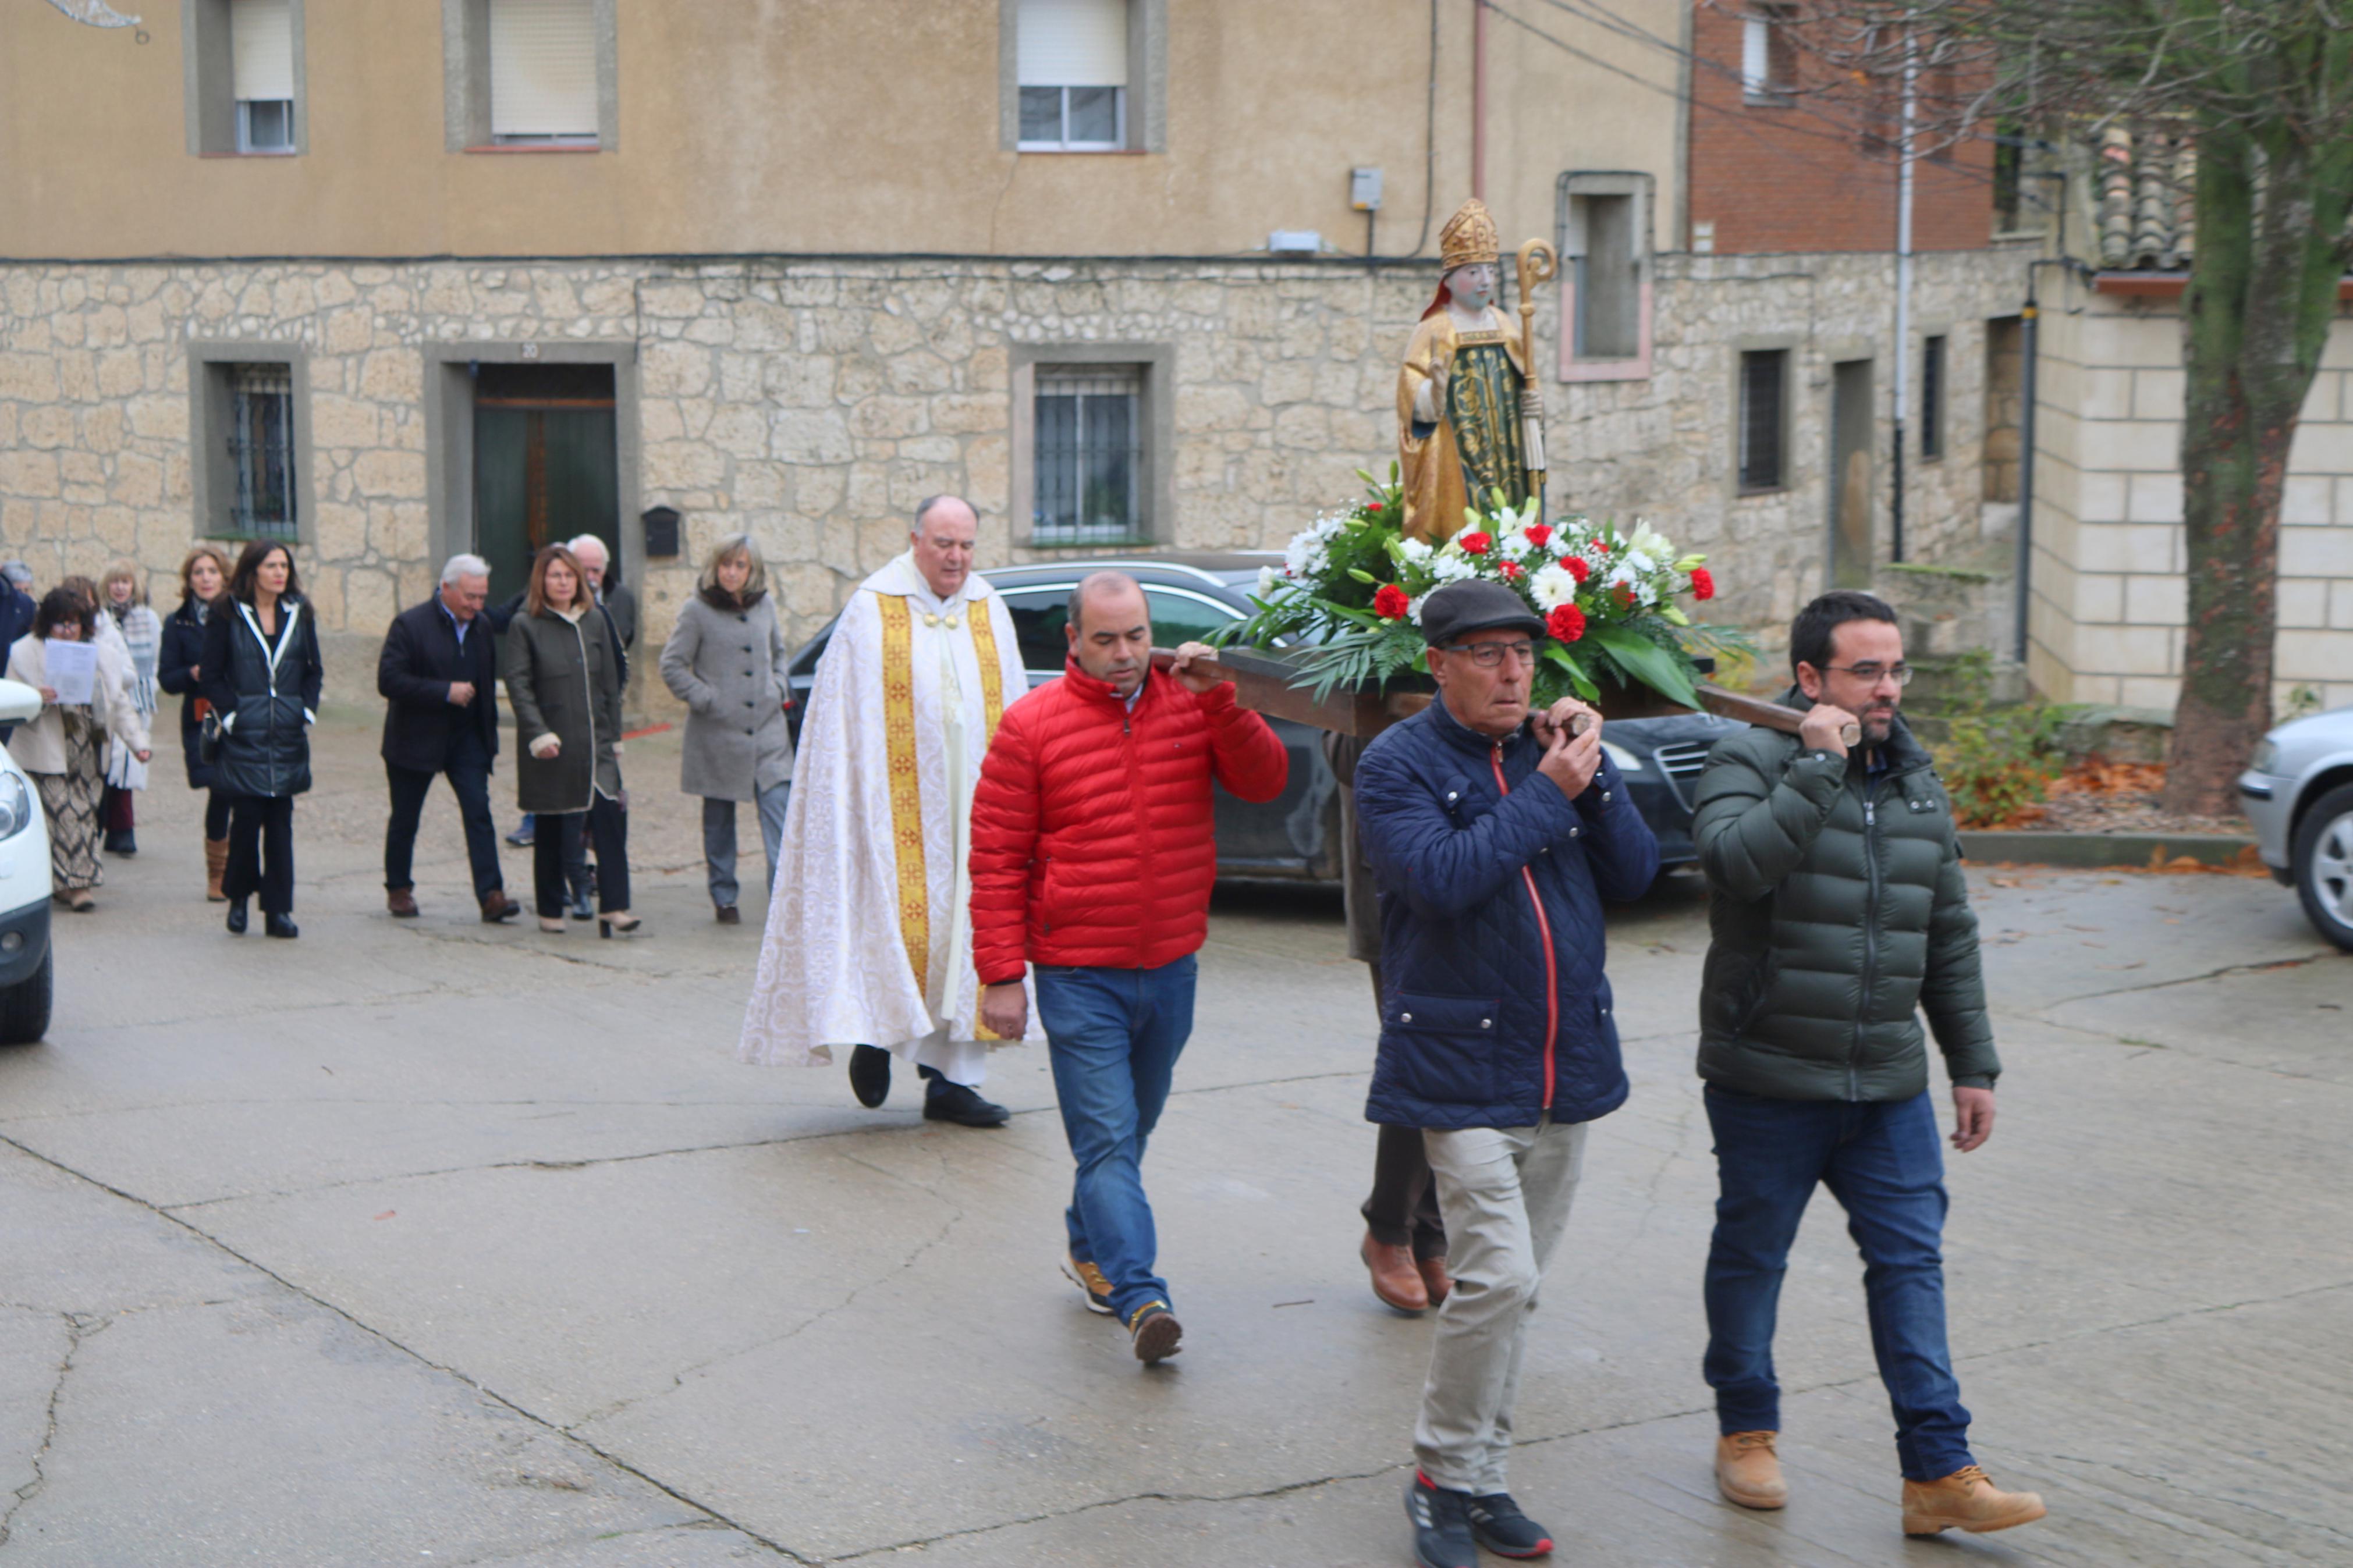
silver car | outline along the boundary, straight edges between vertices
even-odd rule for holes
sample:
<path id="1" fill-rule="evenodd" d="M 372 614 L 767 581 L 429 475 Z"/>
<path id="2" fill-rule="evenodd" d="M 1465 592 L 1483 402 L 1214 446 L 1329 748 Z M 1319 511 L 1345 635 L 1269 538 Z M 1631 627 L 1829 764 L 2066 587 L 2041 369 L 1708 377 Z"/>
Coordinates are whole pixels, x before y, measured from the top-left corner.
<path id="1" fill-rule="evenodd" d="M 2257 831 L 2261 857 L 2281 883 L 2295 887 L 2311 922 L 2337 946 L 2353 952 L 2353 707 L 2344 707 L 2289 722 L 2268 732 L 2238 783 L 2244 811 Z"/>

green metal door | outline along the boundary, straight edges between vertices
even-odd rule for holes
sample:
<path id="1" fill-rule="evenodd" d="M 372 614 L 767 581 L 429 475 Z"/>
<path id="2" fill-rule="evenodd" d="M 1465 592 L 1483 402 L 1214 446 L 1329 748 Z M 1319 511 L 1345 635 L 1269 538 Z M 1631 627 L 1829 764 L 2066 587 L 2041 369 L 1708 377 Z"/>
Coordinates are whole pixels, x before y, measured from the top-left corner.
<path id="1" fill-rule="evenodd" d="M 491 566 L 491 594 L 494 604 L 526 587 L 531 562 L 539 548 L 585 533 L 597 534 L 615 561 L 619 559 L 617 458 L 610 367 L 605 366 L 483 366 L 477 380 L 474 438 L 476 550 Z"/>

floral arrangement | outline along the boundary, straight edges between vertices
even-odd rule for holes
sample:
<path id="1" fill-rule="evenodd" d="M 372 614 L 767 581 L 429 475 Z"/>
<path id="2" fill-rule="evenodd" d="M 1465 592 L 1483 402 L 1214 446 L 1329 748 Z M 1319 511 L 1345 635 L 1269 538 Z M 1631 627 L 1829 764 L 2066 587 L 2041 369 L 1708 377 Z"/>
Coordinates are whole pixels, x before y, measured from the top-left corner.
<path id="1" fill-rule="evenodd" d="M 1430 594 L 1452 582 L 1483 578 L 1514 590 L 1546 624 L 1548 636 L 1540 641 L 1534 695 L 1540 703 L 1571 693 L 1595 700 L 1605 680 L 1644 686 L 1682 705 L 1696 707 L 1696 656 L 1737 643 L 1736 634 L 1695 624 L 1676 601 L 1683 594 L 1704 602 L 1716 591 L 1702 554 L 1680 554 L 1659 532 L 1639 521 L 1630 531 L 1571 513 L 1545 523 L 1535 501 L 1514 510 L 1495 491 L 1488 510 L 1470 510 L 1464 529 L 1440 546 L 1401 536 L 1402 492 L 1393 470 L 1386 486 L 1365 473 L 1369 496 L 1346 511 L 1324 514 L 1289 542 L 1282 566 L 1263 569 L 1253 601 L 1258 612 L 1222 639 L 1264 647 L 1303 644 L 1303 672 L 1320 695 L 1339 685 L 1377 685 L 1424 665 L 1419 613 Z"/>

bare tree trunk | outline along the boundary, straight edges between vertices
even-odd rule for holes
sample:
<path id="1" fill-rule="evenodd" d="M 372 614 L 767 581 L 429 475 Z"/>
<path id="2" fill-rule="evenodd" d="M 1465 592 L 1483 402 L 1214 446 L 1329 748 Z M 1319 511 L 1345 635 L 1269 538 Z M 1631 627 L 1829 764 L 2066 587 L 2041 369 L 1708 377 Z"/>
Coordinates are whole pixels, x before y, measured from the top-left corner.
<path id="1" fill-rule="evenodd" d="M 2280 511 L 2292 440 L 2334 313 L 2346 213 L 2346 182 L 2339 159 L 2284 135 L 2251 136 L 2241 125 L 2209 123 L 2200 133 L 2195 195 L 2197 247 L 2185 302 L 2185 417 L 2181 439 L 2188 600 L 2182 683 L 2169 752 L 2165 805 L 2175 812 L 2223 816 L 2234 808 L 2233 783 L 2257 741 L 2271 725 Z"/>

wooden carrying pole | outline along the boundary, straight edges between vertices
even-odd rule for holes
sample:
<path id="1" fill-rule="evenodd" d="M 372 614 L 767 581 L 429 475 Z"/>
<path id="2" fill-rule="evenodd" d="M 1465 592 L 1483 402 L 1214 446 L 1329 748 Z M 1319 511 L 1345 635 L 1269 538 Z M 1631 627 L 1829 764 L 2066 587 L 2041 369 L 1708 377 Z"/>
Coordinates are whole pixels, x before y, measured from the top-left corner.
<path id="1" fill-rule="evenodd" d="M 1544 446 L 1541 382 L 1536 360 L 1533 321 L 1535 309 L 1535 288 L 1556 276 L 1558 257 L 1551 246 L 1541 239 L 1530 239 L 1520 247 L 1515 258 L 1521 322 L 1524 377 L 1521 406 L 1528 493 L 1542 510 L 1546 466 Z"/>

